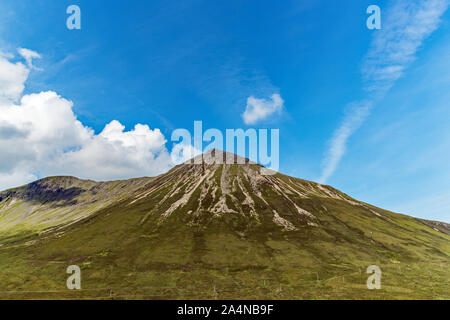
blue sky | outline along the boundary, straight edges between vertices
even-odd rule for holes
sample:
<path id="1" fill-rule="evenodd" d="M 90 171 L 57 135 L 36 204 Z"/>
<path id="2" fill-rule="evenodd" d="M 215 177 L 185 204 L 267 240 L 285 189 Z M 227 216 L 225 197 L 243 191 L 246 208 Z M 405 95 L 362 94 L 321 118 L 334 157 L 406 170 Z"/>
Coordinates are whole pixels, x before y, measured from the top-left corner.
<path id="1" fill-rule="evenodd" d="M 450 222 L 450 87 L 450 11 L 446 0 L 415 1 L 416 7 L 402 7 L 407 1 L 288 1 L 57 1 L 5 0 L 0 5 L 0 49 L 10 63 L 27 65 L 16 49 L 25 48 L 38 52 L 41 58 L 32 60 L 22 95 L 44 92 L 54 92 L 74 105 L 59 101 L 70 109 L 85 129 L 80 135 L 77 123 L 68 125 L 78 133 L 52 133 L 52 139 L 32 143 L 58 145 L 55 137 L 79 135 L 79 140 L 61 144 L 60 148 L 25 155 L 16 150 L 9 158 L 18 166 L 0 160 L 1 186 L 7 187 L 49 174 L 72 174 L 87 178 L 121 178 L 128 176 L 151 175 L 154 169 L 140 166 L 130 168 L 148 155 L 123 163 L 129 170 L 111 164 L 110 170 L 98 175 L 88 165 L 95 163 L 88 151 L 72 159 L 55 160 L 47 155 L 75 151 L 89 139 L 89 149 L 109 150 L 93 137 L 100 136 L 106 125 L 116 120 L 126 127 L 121 133 L 134 130 L 137 123 L 148 125 L 150 131 L 144 130 L 157 154 L 162 148 L 156 127 L 167 141 L 175 128 L 193 129 L 193 120 L 202 120 L 204 128 L 280 128 L 280 172 L 290 175 L 329 184 L 360 200 L 388 209 L 420 217 Z M 242 118 L 249 97 L 268 100 L 272 94 L 279 94 L 285 104 L 280 113 L 248 126 Z M 81 8 L 82 30 L 67 30 L 65 9 L 73 3 Z M 381 7 L 382 30 L 368 30 L 366 9 L 371 3 Z M 393 43 L 402 43 L 402 29 L 418 32 L 413 42 L 408 38 L 395 59 L 380 52 L 391 48 Z M 370 69 L 393 65 L 402 67 L 402 72 L 382 82 Z M 362 103 L 371 105 L 356 122 L 350 121 Z M 61 162 L 88 161 L 87 165 L 67 167 Z M 51 168 L 45 165 L 32 166 L 23 161 L 27 156 L 35 163 L 52 163 Z M 27 175 L 8 175 L 8 170 L 29 170 Z M 350 134 L 338 137 L 343 128 Z M 165 145 L 169 153 L 172 145 L 169 140 Z M 111 127 L 121 131 L 115 121 Z M 167 169 L 158 164 L 156 171 Z M 6 146 L 12 142 L 3 137 Z M 369 93 L 368 86 L 377 87 Z M 64 121 L 72 117 L 69 111 Z"/>

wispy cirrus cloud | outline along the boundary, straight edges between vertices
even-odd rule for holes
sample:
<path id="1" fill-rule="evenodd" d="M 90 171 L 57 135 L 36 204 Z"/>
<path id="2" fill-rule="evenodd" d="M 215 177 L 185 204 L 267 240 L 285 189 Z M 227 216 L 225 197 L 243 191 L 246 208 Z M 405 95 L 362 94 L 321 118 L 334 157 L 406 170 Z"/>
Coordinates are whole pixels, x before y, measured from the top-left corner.
<path id="1" fill-rule="evenodd" d="M 349 104 L 348 111 L 341 124 L 335 131 L 330 141 L 328 150 L 323 162 L 323 169 L 320 182 L 325 183 L 334 172 L 346 150 L 347 141 L 352 135 L 363 123 L 370 113 L 373 106 L 395 83 L 399 79 L 410 64 L 415 60 L 417 51 L 427 37 L 438 28 L 442 14 L 446 11 L 449 4 L 448 0 L 430 0 L 416 1 L 401 0 L 392 2 L 383 15 L 383 29 L 376 32 L 373 38 L 368 52 L 363 60 L 361 70 L 365 88 L 369 97 L 364 101 L 356 101 Z"/>

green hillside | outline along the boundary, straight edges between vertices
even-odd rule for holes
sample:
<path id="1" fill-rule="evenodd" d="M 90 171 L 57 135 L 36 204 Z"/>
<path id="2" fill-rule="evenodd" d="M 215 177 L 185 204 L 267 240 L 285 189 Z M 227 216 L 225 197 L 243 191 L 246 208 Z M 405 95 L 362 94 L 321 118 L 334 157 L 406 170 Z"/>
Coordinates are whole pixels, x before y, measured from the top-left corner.
<path id="1" fill-rule="evenodd" d="M 0 299 L 31 298 L 169 299 L 216 299 L 273 299 L 387 299 L 450 299 L 450 225 L 443 223 L 423 220 L 387 211 L 358 201 L 331 187 L 279 174 L 261 176 L 262 167 L 248 161 L 244 164 L 214 164 L 209 153 L 200 164 L 185 163 L 158 177 L 99 183 L 70 177 L 53 177 L 40 180 L 25 186 L 0 193 Z M 73 291 L 66 289 L 66 268 L 70 265 L 79 265 L 82 273 L 82 291 Z M 370 265 L 378 265 L 383 273 L 381 290 L 367 290 L 365 269 Z"/>

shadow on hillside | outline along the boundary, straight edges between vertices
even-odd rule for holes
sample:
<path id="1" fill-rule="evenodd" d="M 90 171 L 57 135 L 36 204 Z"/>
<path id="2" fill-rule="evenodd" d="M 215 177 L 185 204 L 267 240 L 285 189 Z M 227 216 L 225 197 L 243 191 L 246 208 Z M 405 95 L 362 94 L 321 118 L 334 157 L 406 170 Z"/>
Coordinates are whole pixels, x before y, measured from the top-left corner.
<path id="1" fill-rule="evenodd" d="M 76 198 L 87 190 L 77 187 L 65 188 L 57 187 L 53 187 L 46 185 L 42 184 L 38 181 L 31 183 L 22 189 L 11 190 L 0 194 L 0 201 L 9 197 L 16 198 L 30 202 L 49 203 L 54 203 L 55 206 L 68 206 L 75 205 L 77 202 Z"/>

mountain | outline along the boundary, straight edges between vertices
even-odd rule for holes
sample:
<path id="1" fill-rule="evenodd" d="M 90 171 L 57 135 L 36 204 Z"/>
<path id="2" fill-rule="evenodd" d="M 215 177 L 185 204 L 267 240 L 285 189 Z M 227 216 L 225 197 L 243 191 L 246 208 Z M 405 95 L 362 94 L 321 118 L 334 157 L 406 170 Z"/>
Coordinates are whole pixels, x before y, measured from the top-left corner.
<path id="1" fill-rule="evenodd" d="M 216 298 L 319 299 L 450 298 L 450 225 L 411 217 L 381 209 L 355 199 L 331 187 L 277 173 L 266 175 L 267 169 L 246 159 L 216 150 L 211 150 L 156 177 L 106 182 L 97 182 L 69 177 L 48 177 L 21 187 L 0 192 L 0 299 L 29 298 L 103 298 L 108 299 L 165 298 L 212 299 Z M 79 265 L 82 275 L 82 291 L 73 291 L 66 289 L 66 268 L 70 265 Z M 370 265 L 378 265 L 382 271 L 382 289 L 368 290 L 366 268 Z M 220 159 L 233 160 L 221 163 Z"/>

